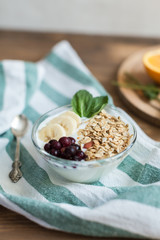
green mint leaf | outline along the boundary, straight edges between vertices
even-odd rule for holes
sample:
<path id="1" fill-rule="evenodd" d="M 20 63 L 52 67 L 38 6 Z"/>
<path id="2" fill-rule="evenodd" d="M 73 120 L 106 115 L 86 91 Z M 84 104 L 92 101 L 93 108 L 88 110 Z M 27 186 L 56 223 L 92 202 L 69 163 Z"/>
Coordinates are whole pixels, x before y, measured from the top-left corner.
<path id="1" fill-rule="evenodd" d="M 71 103 L 73 110 L 76 113 L 81 117 L 85 117 L 89 118 L 92 117 L 100 112 L 105 106 L 108 102 L 108 97 L 106 96 L 102 96 L 93 98 L 92 94 L 85 90 L 79 90 L 73 97 Z"/>
<path id="2" fill-rule="evenodd" d="M 86 117 L 86 114 L 87 116 L 89 112 L 92 104 L 92 101 L 93 97 L 88 91 L 84 90 L 81 90 L 77 92 L 73 97 L 71 103 L 72 107 L 74 112 L 76 113 L 81 117 Z"/>
<path id="3" fill-rule="evenodd" d="M 101 97 L 97 97 L 93 98 L 92 103 L 92 107 L 90 112 L 89 117 L 91 117 L 99 113 L 105 106 L 108 102 L 108 96 L 99 96 Z"/>

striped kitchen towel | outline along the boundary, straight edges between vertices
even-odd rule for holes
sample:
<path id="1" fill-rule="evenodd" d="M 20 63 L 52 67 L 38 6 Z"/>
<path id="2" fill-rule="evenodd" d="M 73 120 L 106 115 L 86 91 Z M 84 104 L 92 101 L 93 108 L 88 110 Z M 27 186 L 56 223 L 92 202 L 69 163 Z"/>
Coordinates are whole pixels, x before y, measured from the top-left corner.
<path id="1" fill-rule="evenodd" d="M 85 66 L 68 42 L 62 41 L 54 47 L 49 55 L 44 59 L 35 64 L 21 61 L 13 61 L 5 60 L 0 63 L 0 167 L 0 204 L 27 217 L 31 220 L 47 228 L 91 236 L 133 237 L 136 238 L 144 237 L 155 238 L 160 238 L 160 143 L 154 141 L 147 137 L 135 122 L 138 134 L 138 138 L 134 148 L 130 155 L 126 157 L 119 167 L 107 176 L 92 184 L 81 184 L 68 182 L 56 175 L 52 175 L 51 171 L 39 157 L 31 141 L 31 130 L 34 122 L 40 115 L 53 108 L 70 103 L 72 97 L 75 92 L 80 89 L 86 89 L 94 95 L 105 95 L 107 92 L 98 82 Z M 15 141 L 9 128 L 13 116 L 22 112 L 29 118 L 29 129 L 27 133 L 23 138 L 21 142 L 21 157 L 23 177 L 19 182 L 15 184 L 11 182 L 8 176 L 15 153 Z M 109 96 L 110 103 L 112 103 L 111 97 Z"/>

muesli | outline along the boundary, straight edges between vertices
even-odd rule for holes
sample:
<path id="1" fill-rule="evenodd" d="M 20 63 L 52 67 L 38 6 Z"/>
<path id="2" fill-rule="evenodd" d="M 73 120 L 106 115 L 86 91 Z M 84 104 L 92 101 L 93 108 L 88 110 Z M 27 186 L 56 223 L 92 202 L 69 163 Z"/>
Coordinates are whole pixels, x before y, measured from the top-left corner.
<path id="1" fill-rule="evenodd" d="M 117 118 L 108 114 L 103 110 L 99 113 L 99 114 L 88 120 L 85 128 L 78 131 L 78 142 L 82 147 L 88 149 L 84 152 L 87 156 L 86 160 L 88 161 L 90 160 L 97 159 L 95 160 L 111 157 L 121 152 L 126 149 L 129 144 L 132 135 L 129 134 L 129 128 L 128 124 L 125 124 L 120 118 L 120 117 Z"/>

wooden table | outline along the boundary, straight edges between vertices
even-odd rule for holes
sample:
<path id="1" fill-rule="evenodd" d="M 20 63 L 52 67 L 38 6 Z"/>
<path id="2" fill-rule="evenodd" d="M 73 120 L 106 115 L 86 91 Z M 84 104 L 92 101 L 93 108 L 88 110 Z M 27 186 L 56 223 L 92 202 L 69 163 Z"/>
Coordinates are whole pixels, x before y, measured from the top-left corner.
<path id="1" fill-rule="evenodd" d="M 115 104 L 123 109 L 130 114 L 133 118 L 147 134 L 154 139 L 160 141 L 160 129 L 148 123 L 136 116 L 124 105 L 119 96 L 116 88 L 111 85 L 111 81 L 116 79 L 117 70 L 120 64 L 127 56 L 144 47 L 159 44 L 159 39 L 145 39 L 121 37 L 111 37 L 68 34 L 22 32 L 4 31 L 0 31 L 0 59 L 19 59 L 31 61 L 35 61 L 45 56 L 50 50 L 53 45 L 61 40 L 65 39 L 69 41 L 78 53 L 84 62 L 94 75 L 103 85 L 112 96 Z M 0 206 L 0 240 L 21 240 L 19 239 L 28 240 L 41 240 L 45 239 L 49 240 L 52 239 L 56 240 L 61 239 L 94 239 L 90 237 L 76 236 L 73 234 L 69 234 L 45 229 L 19 215 Z"/>

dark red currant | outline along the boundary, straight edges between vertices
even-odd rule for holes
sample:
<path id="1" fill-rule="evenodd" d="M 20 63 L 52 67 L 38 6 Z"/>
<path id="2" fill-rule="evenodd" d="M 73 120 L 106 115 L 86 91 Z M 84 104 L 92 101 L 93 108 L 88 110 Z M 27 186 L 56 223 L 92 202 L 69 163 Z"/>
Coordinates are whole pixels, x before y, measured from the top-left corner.
<path id="1" fill-rule="evenodd" d="M 76 151 L 81 150 L 80 146 L 77 144 L 72 144 L 72 146 L 74 146 L 76 150 Z"/>
<path id="2" fill-rule="evenodd" d="M 51 149 L 50 152 L 51 155 L 59 157 L 58 156 L 60 155 L 60 151 L 55 149 Z"/>
<path id="3" fill-rule="evenodd" d="M 60 158 L 66 159 L 66 157 L 65 153 L 61 153 L 60 156 Z"/>
<path id="4" fill-rule="evenodd" d="M 82 158 L 86 159 L 87 157 L 87 156 L 84 152 L 84 157 Z"/>
<path id="5" fill-rule="evenodd" d="M 65 159 L 70 160 L 73 158 L 68 154 L 65 153 Z"/>
<path id="6" fill-rule="evenodd" d="M 49 142 L 51 145 L 55 143 L 56 142 L 58 141 L 54 139 L 50 140 Z"/>
<path id="7" fill-rule="evenodd" d="M 72 137 L 69 137 L 71 141 L 71 144 L 75 144 L 76 140 Z"/>
<path id="8" fill-rule="evenodd" d="M 73 146 L 68 146 L 67 148 L 66 146 L 65 153 L 66 154 L 69 156 L 75 156 L 76 154 L 76 148 Z"/>
<path id="9" fill-rule="evenodd" d="M 77 155 L 80 159 L 84 159 L 85 154 L 84 153 L 83 151 L 79 150 L 76 152 L 76 157 Z"/>
<path id="10" fill-rule="evenodd" d="M 48 143 L 44 145 L 44 150 L 49 153 L 51 148 L 51 147 L 50 143 Z"/>
<path id="11" fill-rule="evenodd" d="M 54 148 L 58 150 L 62 148 L 62 144 L 58 141 L 54 144 Z"/>
<path id="12" fill-rule="evenodd" d="M 61 153 L 65 153 L 64 152 L 66 148 L 64 147 L 63 147 L 60 149 Z"/>
<path id="13" fill-rule="evenodd" d="M 71 139 L 68 137 L 61 137 L 59 140 L 59 142 L 63 145 L 61 146 L 66 147 L 71 145 Z"/>

